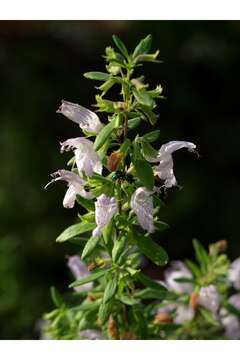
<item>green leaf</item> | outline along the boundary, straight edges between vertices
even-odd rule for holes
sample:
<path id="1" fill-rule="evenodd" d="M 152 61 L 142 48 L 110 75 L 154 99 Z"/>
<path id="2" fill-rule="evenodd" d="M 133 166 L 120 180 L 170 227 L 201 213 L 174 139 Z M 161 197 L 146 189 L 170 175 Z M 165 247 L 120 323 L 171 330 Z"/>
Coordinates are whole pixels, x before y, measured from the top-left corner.
<path id="1" fill-rule="evenodd" d="M 122 253 L 125 248 L 126 238 L 127 237 L 123 236 L 119 239 L 116 239 L 114 243 L 114 245 L 112 251 L 112 256 L 113 262 L 117 262 L 118 259 Z"/>
<path id="2" fill-rule="evenodd" d="M 178 278 L 174 278 L 174 281 L 181 283 L 190 283 L 194 284 L 195 283 L 194 279 L 186 277 L 176 277 Z"/>
<path id="3" fill-rule="evenodd" d="M 108 138 L 112 132 L 116 127 L 117 121 L 117 117 L 115 117 L 110 123 L 104 126 L 98 134 L 95 140 L 94 144 L 94 148 L 96 151 L 100 149 L 104 144 L 105 142 Z"/>
<path id="4" fill-rule="evenodd" d="M 114 79 L 110 79 L 105 82 L 99 87 L 97 88 L 103 92 L 102 95 L 103 96 L 109 91 L 116 82 L 117 81 L 113 78 Z"/>
<path id="5" fill-rule="evenodd" d="M 103 299 L 103 303 L 106 303 L 112 299 L 117 291 L 118 287 L 118 278 L 115 276 L 111 277 L 113 278 L 108 279 L 107 284 L 105 288 Z"/>
<path id="6" fill-rule="evenodd" d="M 207 267 L 209 262 L 209 258 L 207 253 L 203 246 L 202 245 L 197 239 L 193 239 L 193 245 L 195 250 L 195 254 L 198 261 L 201 267 L 202 271 L 207 271 Z"/>
<path id="7" fill-rule="evenodd" d="M 100 269 L 95 271 L 90 275 L 81 279 L 75 281 L 69 285 L 69 289 L 70 288 L 82 285 L 96 280 L 102 277 L 106 274 L 107 270 L 105 269 Z"/>
<path id="8" fill-rule="evenodd" d="M 165 250 L 160 246 L 156 243 L 149 237 L 144 236 L 140 234 L 136 234 L 136 235 L 135 239 L 138 245 L 141 252 L 148 257 L 151 261 L 157 265 L 162 266 L 166 265 L 168 261 L 168 256 Z"/>
<path id="9" fill-rule="evenodd" d="M 121 52 L 126 58 L 127 60 L 129 57 L 129 55 L 127 49 L 125 45 L 119 37 L 115 35 L 113 35 L 113 40 L 115 44 Z"/>
<path id="10" fill-rule="evenodd" d="M 137 125 L 138 127 L 141 121 L 141 117 L 137 117 L 135 118 L 129 119 L 128 122 L 128 127 L 129 129 L 133 129 L 137 127 Z"/>
<path id="11" fill-rule="evenodd" d="M 139 302 L 140 301 L 130 296 L 125 295 L 121 295 L 119 298 L 120 301 L 127 305 L 132 306 L 137 305 Z"/>
<path id="12" fill-rule="evenodd" d="M 156 221 L 154 224 L 158 232 L 159 231 L 163 231 L 167 229 L 169 229 L 169 225 L 167 223 L 160 221 Z"/>
<path id="13" fill-rule="evenodd" d="M 154 102 L 152 98 L 147 92 L 146 90 L 142 89 L 141 90 L 133 89 L 133 94 L 135 98 L 140 104 L 150 108 L 152 108 L 154 104 Z"/>
<path id="14" fill-rule="evenodd" d="M 95 209 L 94 201 L 93 201 L 89 199 L 88 199 L 81 197 L 83 196 L 77 195 L 76 199 L 78 204 L 85 208 L 85 209 L 90 211 L 94 211 Z"/>
<path id="15" fill-rule="evenodd" d="M 158 117 L 153 111 L 149 109 L 150 108 L 142 105 L 139 106 L 140 109 L 143 113 L 145 117 L 150 123 L 151 125 L 155 125 L 157 123 Z"/>
<path id="16" fill-rule="evenodd" d="M 119 151 L 125 155 L 126 156 L 131 146 L 131 140 L 127 138 L 126 138 L 122 145 L 120 147 Z"/>
<path id="17" fill-rule="evenodd" d="M 85 77 L 92 80 L 106 81 L 110 79 L 111 79 L 112 76 L 109 74 L 101 72 L 86 72 L 88 73 L 84 73 L 84 77 Z"/>
<path id="18" fill-rule="evenodd" d="M 151 47 L 152 37 L 153 36 L 149 35 L 148 36 L 141 40 L 137 46 L 136 47 L 133 53 L 133 58 L 136 58 L 138 55 L 147 53 L 150 49 Z"/>
<path id="19" fill-rule="evenodd" d="M 156 130 L 149 132 L 142 136 L 143 139 L 148 142 L 153 142 L 157 140 L 160 134 L 160 130 Z"/>
<path id="20" fill-rule="evenodd" d="M 115 234 L 114 223 L 112 219 L 103 229 L 102 235 L 103 233 L 103 239 L 105 244 L 107 248 L 109 253 L 111 253 L 113 246 L 113 240 L 115 236 Z"/>
<path id="21" fill-rule="evenodd" d="M 64 302 L 60 294 L 54 286 L 51 286 L 50 289 L 51 297 L 53 302 L 56 307 L 61 307 L 64 303 Z"/>
<path id="22" fill-rule="evenodd" d="M 97 237 L 91 237 L 87 242 L 85 245 L 85 246 L 82 252 L 82 259 L 83 259 L 90 255 L 96 246 L 99 240 L 99 238 Z"/>
<path id="23" fill-rule="evenodd" d="M 154 159 L 158 157 L 158 151 L 153 148 L 148 142 L 144 141 L 141 142 L 141 143 L 143 154 L 146 158 L 154 158 Z"/>
<path id="24" fill-rule="evenodd" d="M 167 288 L 164 287 L 164 286 L 153 280 L 141 272 L 141 273 L 138 274 L 138 278 L 141 282 L 141 283 L 147 287 L 164 293 L 168 292 Z"/>
<path id="25" fill-rule="evenodd" d="M 150 62 L 161 63 L 161 61 L 157 60 L 157 58 L 159 54 L 160 51 L 158 49 L 155 53 L 149 54 L 143 54 L 136 57 L 135 62 Z"/>
<path id="26" fill-rule="evenodd" d="M 60 234 L 56 240 L 58 242 L 64 242 L 76 236 L 94 229 L 96 226 L 96 224 L 94 223 L 82 223 L 84 222 L 72 225 L 66 229 Z"/>
<path id="27" fill-rule="evenodd" d="M 185 262 L 187 266 L 191 271 L 196 278 L 201 277 L 201 272 L 199 268 L 195 263 L 190 260 L 186 260 Z"/>
<path id="28" fill-rule="evenodd" d="M 154 176 L 153 171 L 151 166 L 146 160 L 142 159 L 137 159 L 134 161 L 134 165 L 136 172 L 137 175 L 140 180 L 147 189 L 152 190 L 154 185 Z"/>
<path id="29" fill-rule="evenodd" d="M 226 309 L 231 313 L 239 317 L 240 319 L 240 310 L 238 309 L 230 303 L 229 302 L 226 306 Z"/>
<path id="30" fill-rule="evenodd" d="M 107 321 L 110 315 L 112 308 L 112 301 L 111 303 L 110 301 L 106 303 L 102 302 L 99 308 L 98 317 L 102 326 Z"/>
<path id="31" fill-rule="evenodd" d="M 211 312 L 204 308 L 200 308 L 199 310 L 201 314 L 208 323 L 214 326 L 220 326 L 219 324 L 214 318 Z"/>

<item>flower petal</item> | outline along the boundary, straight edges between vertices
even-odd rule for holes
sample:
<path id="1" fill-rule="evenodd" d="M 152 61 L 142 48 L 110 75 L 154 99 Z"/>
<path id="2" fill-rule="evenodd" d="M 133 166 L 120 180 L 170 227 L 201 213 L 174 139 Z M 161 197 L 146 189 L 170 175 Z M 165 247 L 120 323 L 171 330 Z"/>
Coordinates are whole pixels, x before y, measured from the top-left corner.
<path id="1" fill-rule="evenodd" d="M 139 187 L 133 194 L 131 198 L 131 207 L 132 209 L 135 213 L 137 215 L 138 221 L 142 228 L 146 230 L 150 233 L 154 232 L 153 215 L 153 202 L 150 191 L 143 187 Z"/>
<path id="2" fill-rule="evenodd" d="M 76 255 L 74 256 L 70 256 L 68 259 L 67 265 L 77 281 L 84 278 L 90 275 L 90 273 L 87 268 L 87 267 L 83 261 L 81 261 L 80 257 Z M 91 282 L 86 284 L 85 284 L 75 287 L 74 290 L 78 292 L 83 291 L 89 291 L 92 289 L 93 283 Z"/>
<path id="3" fill-rule="evenodd" d="M 199 304 L 204 307 L 210 311 L 214 314 L 216 313 L 219 307 L 220 303 L 220 296 L 217 290 L 216 286 L 211 284 L 212 285 L 206 286 L 208 287 L 203 287 L 200 289 L 198 301 Z"/>
<path id="4" fill-rule="evenodd" d="M 61 113 L 68 118 L 79 125 L 81 129 L 85 130 L 91 133 L 98 133 L 101 129 L 103 125 L 100 121 L 98 116 L 93 112 L 80 105 L 66 101 L 62 100 L 62 104 L 61 105 L 57 111 L 57 113 Z"/>
<path id="5" fill-rule="evenodd" d="M 176 281 L 176 279 L 181 278 L 187 278 L 192 279 L 192 275 L 188 268 L 187 268 L 183 262 L 179 261 L 172 261 L 171 263 L 171 267 L 164 271 L 165 280 L 166 284 L 169 289 L 180 293 L 186 293 L 191 294 L 193 290 L 193 288 L 192 284 L 188 283 L 181 283 Z"/>
<path id="6" fill-rule="evenodd" d="M 97 226 L 93 231 L 91 236 L 95 237 L 100 236 L 104 227 L 108 224 L 117 211 L 118 210 L 117 206 L 117 202 L 115 198 L 113 197 L 108 197 L 104 194 L 103 194 L 98 197 L 96 202 L 95 203 L 95 218 Z"/>

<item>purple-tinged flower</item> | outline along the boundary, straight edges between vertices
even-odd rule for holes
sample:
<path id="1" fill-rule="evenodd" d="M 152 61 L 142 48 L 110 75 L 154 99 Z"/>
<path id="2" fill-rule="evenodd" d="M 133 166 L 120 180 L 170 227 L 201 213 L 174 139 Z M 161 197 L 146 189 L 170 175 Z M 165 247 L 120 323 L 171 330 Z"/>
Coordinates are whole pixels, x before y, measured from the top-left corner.
<path id="1" fill-rule="evenodd" d="M 192 279 L 192 275 L 188 268 L 187 268 L 183 262 L 179 261 L 174 261 L 172 262 L 171 263 L 171 267 L 166 270 L 165 271 L 164 276 L 165 274 L 165 280 L 167 287 L 171 290 L 181 293 L 186 293 L 191 294 L 193 290 L 193 286 L 191 283 L 187 283 L 177 282 L 176 279 L 181 278 L 187 278 Z"/>
<path id="2" fill-rule="evenodd" d="M 98 197 L 96 202 L 95 203 L 95 219 L 97 226 L 93 231 L 92 234 L 93 237 L 97 237 L 101 235 L 102 233 L 103 228 L 107 225 L 118 210 L 117 203 L 116 199 L 113 197 L 108 197 L 104 194 L 103 194 Z"/>
<path id="3" fill-rule="evenodd" d="M 57 113 L 61 113 L 69 119 L 78 124 L 82 130 L 84 130 L 90 133 L 98 133 L 101 129 L 103 126 L 99 119 L 99 117 L 93 112 L 80 105 L 66 101 L 62 100 L 62 104 L 61 105 L 57 111 Z"/>
<path id="4" fill-rule="evenodd" d="M 229 281 L 231 282 L 236 290 L 240 290 L 240 258 L 237 258 L 236 260 L 231 263 L 229 271 L 228 276 Z"/>
<path id="5" fill-rule="evenodd" d="M 220 310 L 220 315 L 221 323 L 225 330 L 224 336 L 229 339 L 234 340 L 240 340 L 240 322 L 237 316 L 234 315 L 229 313 L 226 309 L 224 309 L 224 308 Z"/>
<path id="6" fill-rule="evenodd" d="M 240 293 L 236 294 L 235 294 L 231 296 L 228 300 L 230 304 L 234 306 L 236 309 L 240 310 Z"/>
<path id="7" fill-rule="evenodd" d="M 187 148 L 188 150 L 193 152 L 195 150 L 196 146 L 196 145 L 190 142 L 182 141 L 171 141 L 167 143 L 162 145 L 158 153 L 157 157 L 153 157 L 145 156 L 146 160 L 150 162 L 159 162 L 159 164 L 155 167 L 154 172 L 161 180 L 164 180 L 164 183 L 165 187 L 169 188 L 177 185 L 177 183 L 173 170 L 173 162 L 172 153 L 178 150 L 183 148 Z"/>
<path id="8" fill-rule="evenodd" d="M 79 334 L 81 338 L 84 338 L 90 340 L 101 340 L 103 339 L 103 335 L 102 334 L 99 330 L 91 329 L 87 329 L 85 330 L 81 330 Z"/>
<path id="9" fill-rule="evenodd" d="M 75 255 L 73 256 L 71 256 L 68 258 L 67 265 L 72 273 L 76 280 L 80 280 L 90 275 L 90 273 L 87 268 L 86 264 L 82 261 L 81 260 L 79 256 Z M 89 291 L 92 289 L 93 283 L 91 282 L 73 288 L 77 292 L 85 291 Z"/>
<path id="10" fill-rule="evenodd" d="M 74 150 L 75 158 L 78 169 L 80 172 L 84 172 L 88 176 L 92 176 L 94 172 L 100 174 L 102 173 L 102 164 L 99 156 L 95 151 L 93 146 L 93 142 L 89 140 L 82 137 L 75 138 L 69 139 L 61 143 L 61 152 L 65 151 Z"/>
<path id="11" fill-rule="evenodd" d="M 51 175 L 53 178 L 53 180 L 45 186 L 45 188 L 51 184 L 52 183 L 56 181 L 62 180 L 67 182 L 68 184 L 68 189 L 65 195 L 63 202 L 63 206 L 66 208 L 73 208 L 74 206 L 77 194 L 81 195 L 83 197 L 88 199 L 93 197 L 92 194 L 84 189 L 84 185 L 86 184 L 86 181 L 76 174 L 70 171 L 61 169 L 63 170 L 59 170 Z"/>
<path id="12" fill-rule="evenodd" d="M 203 306 L 214 314 L 218 311 L 220 304 L 220 296 L 217 290 L 216 286 L 211 284 L 212 285 L 210 285 L 206 287 L 201 287 L 200 291 L 199 292 L 199 296 L 198 301 L 199 305 Z"/>
<path id="13" fill-rule="evenodd" d="M 138 221 L 142 228 L 146 230 L 150 233 L 154 232 L 153 215 L 153 202 L 150 191 L 143 187 L 139 187 L 133 194 L 131 198 L 131 207 L 137 216 Z"/>
<path id="14" fill-rule="evenodd" d="M 187 322 L 192 320 L 195 314 L 194 310 L 188 305 L 180 304 L 182 305 L 177 305 L 176 310 L 176 315 L 174 319 L 174 323 L 179 324 L 183 324 L 181 323 Z"/>

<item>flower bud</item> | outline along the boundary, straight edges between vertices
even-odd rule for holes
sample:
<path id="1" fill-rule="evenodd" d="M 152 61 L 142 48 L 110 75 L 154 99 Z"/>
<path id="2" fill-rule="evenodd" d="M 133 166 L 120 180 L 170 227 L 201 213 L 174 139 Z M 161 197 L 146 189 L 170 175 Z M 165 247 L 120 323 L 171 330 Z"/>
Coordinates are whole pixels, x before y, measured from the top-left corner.
<path id="1" fill-rule="evenodd" d="M 190 295 L 190 302 L 189 300 L 190 305 L 194 311 L 198 308 L 199 304 L 198 303 L 199 296 L 198 293 L 194 292 Z"/>
<path id="2" fill-rule="evenodd" d="M 215 245 L 216 247 L 219 252 L 223 252 L 227 250 L 228 244 L 226 240 L 219 240 L 219 241 L 215 243 Z"/>
<path id="3" fill-rule="evenodd" d="M 172 323 L 173 320 L 170 314 L 168 313 L 166 313 L 162 312 L 164 313 L 159 313 L 155 316 L 154 320 L 154 324 L 167 323 Z"/>
<path id="4" fill-rule="evenodd" d="M 112 314 L 109 319 L 107 328 L 108 330 L 108 335 L 112 338 L 116 340 L 119 338 L 118 333 L 117 322 L 113 319 Z"/>
<path id="5" fill-rule="evenodd" d="M 122 153 L 118 151 L 115 151 L 111 153 L 111 154 L 108 158 L 107 165 L 107 169 L 108 167 L 109 171 L 116 171 L 123 157 L 123 155 Z"/>

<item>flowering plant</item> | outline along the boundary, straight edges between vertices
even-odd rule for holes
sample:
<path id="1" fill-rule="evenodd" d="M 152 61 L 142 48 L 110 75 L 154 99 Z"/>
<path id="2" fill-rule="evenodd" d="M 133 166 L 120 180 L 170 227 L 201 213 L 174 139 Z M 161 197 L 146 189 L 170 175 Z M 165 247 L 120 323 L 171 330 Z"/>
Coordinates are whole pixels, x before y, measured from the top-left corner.
<path id="1" fill-rule="evenodd" d="M 142 121 L 153 126 L 157 125 L 156 100 L 163 98 L 161 84 L 152 89 L 144 81 L 144 76 L 135 76 L 136 70 L 146 62 L 158 63 L 159 50 L 150 54 L 151 40 L 150 35 L 140 41 L 131 54 L 118 36 L 112 36 L 116 49 L 107 46 L 105 55 L 107 72 L 89 72 L 83 75 L 89 79 L 102 83 L 98 88 L 100 94 L 96 95 L 95 113 L 82 106 L 63 100 L 58 112 L 79 125 L 82 133 L 80 137 L 69 139 L 61 143 L 61 152 L 72 151 L 74 155 L 68 162 L 69 170 L 61 169 L 52 174 L 53 180 L 48 184 L 61 180 L 67 182 L 67 190 L 63 202 L 64 208 L 72 208 L 79 205 L 81 212 L 78 216 L 78 221 L 62 232 L 57 238 L 58 242 L 72 242 L 79 246 L 79 253 L 68 258 L 68 266 L 75 279 L 69 286 L 73 291 L 72 296 L 62 297 L 55 288 L 51 288 L 52 298 L 56 308 L 45 316 L 44 336 L 53 339 L 172 339 L 211 338 L 227 337 L 239 336 L 240 328 L 239 319 L 240 295 L 235 295 L 226 301 L 231 281 L 239 286 L 239 262 L 232 266 L 228 284 L 226 280 L 230 262 L 221 252 L 221 243 L 213 244 L 208 254 L 199 242 L 193 240 L 199 266 L 189 260 L 185 264 L 179 261 L 171 263 L 170 268 L 165 271 L 165 281 L 156 281 L 145 275 L 143 271 L 142 260 L 144 256 L 161 268 L 169 263 L 166 251 L 149 235 L 166 229 L 168 225 L 159 219 L 164 205 L 163 196 L 167 189 L 178 185 L 173 169 L 173 152 L 184 148 L 194 153 L 197 145 L 187 141 L 171 141 L 156 149 L 152 145 L 160 135 L 159 129 L 141 134 L 136 129 Z M 121 99 L 113 100 L 105 97 L 113 87 L 120 90 Z M 105 113 L 105 120 L 99 117 L 97 113 Z M 234 330 L 228 325 L 234 323 Z"/>

